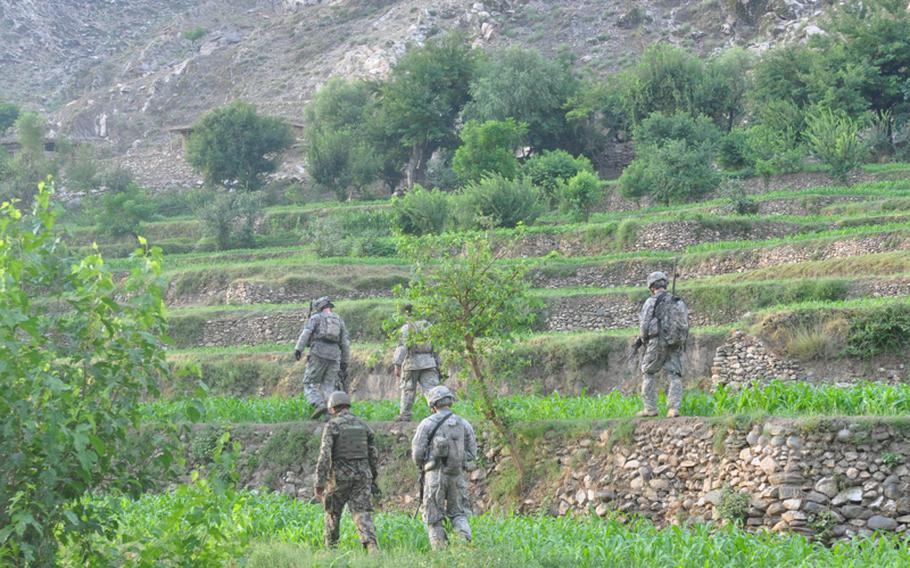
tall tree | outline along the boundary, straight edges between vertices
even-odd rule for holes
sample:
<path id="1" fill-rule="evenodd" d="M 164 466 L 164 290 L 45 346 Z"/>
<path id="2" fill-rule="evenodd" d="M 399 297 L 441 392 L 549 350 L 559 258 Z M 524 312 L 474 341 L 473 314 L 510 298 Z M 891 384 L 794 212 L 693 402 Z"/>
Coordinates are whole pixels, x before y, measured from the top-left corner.
<path id="1" fill-rule="evenodd" d="M 456 119 L 469 97 L 468 87 L 477 66 L 478 56 L 467 44 L 462 36 L 451 34 L 442 38 L 430 40 L 424 46 L 410 50 L 393 69 L 389 80 L 381 89 L 382 107 L 381 113 L 388 133 L 410 150 L 406 171 L 408 188 L 425 180 L 427 162 L 438 147 L 453 147 L 457 142 L 454 130 Z"/>
<path id="2" fill-rule="evenodd" d="M 259 115 L 253 105 L 239 101 L 212 111 L 195 124 L 187 145 L 186 157 L 191 166 L 200 171 L 210 186 L 236 183 L 242 190 L 255 190 L 262 186 L 264 174 L 275 171 L 278 166 L 278 155 L 292 145 L 294 139 L 290 127 L 279 119 Z"/>

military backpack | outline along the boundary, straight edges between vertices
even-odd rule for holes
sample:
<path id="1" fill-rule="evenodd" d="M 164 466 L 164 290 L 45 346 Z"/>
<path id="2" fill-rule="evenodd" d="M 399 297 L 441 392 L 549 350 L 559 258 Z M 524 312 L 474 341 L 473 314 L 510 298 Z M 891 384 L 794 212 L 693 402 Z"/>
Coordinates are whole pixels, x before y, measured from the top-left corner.
<path id="1" fill-rule="evenodd" d="M 680 297 L 664 292 L 657 300 L 654 312 L 658 322 L 660 340 L 669 347 L 675 347 L 684 346 L 687 340 L 689 331 L 688 310 L 684 301 Z"/>
<path id="2" fill-rule="evenodd" d="M 341 343 L 343 320 L 336 314 L 332 313 L 328 313 L 321 316 L 314 334 L 316 340 L 333 343 Z"/>

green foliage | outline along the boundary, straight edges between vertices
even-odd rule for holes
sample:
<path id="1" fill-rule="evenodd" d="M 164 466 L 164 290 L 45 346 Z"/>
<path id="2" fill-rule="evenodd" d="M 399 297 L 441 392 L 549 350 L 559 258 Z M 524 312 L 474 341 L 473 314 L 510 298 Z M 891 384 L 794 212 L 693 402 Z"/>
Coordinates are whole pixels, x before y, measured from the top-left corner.
<path id="1" fill-rule="evenodd" d="M 764 124 L 759 124 L 748 129 L 745 142 L 745 158 L 753 167 L 756 173 L 763 178 L 766 189 L 770 183 L 771 177 L 776 174 L 795 171 L 802 165 L 805 151 L 798 141 L 796 132 L 790 128 L 786 130 L 776 130 Z"/>
<path id="2" fill-rule="evenodd" d="M 337 214 L 319 217 L 307 228 L 307 233 L 315 245 L 317 254 L 322 257 L 341 256 L 394 256 L 397 250 L 392 235 L 391 228 L 394 218 L 391 211 L 384 209 L 363 209 L 361 210 L 343 211 Z"/>
<path id="3" fill-rule="evenodd" d="M 734 526 L 719 527 L 707 523 L 660 529 L 648 522 L 586 516 L 562 516 L 480 515 L 469 518 L 475 535 L 472 546 L 453 545 L 431 553 L 423 523 L 407 513 L 382 512 L 374 514 L 383 553 L 377 556 L 364 554 L 353 522 L 342 522 L 339 549 L 326 551 L 322 541 L 322 506 L 274 493 L 243 492 L 238 495 L 212 495 L 211 507 L 223 512 L 211 519 L 245 549 L 235 558 L 242 558 L 249 568 L 302 568 L 313 567 L 378 568 L 387 567 L 460 568 L 495 566 L 505 568 L 551 568 L 555 566 L 677 566 L 681 568 L 704 567 L 707 558 L 715 565 L 737 565 L 745 563 L 756 568 L 784 566 L 827 566 L 841 568 L 856 566 L 898 566 L 908 563 L 908 551 L 900 535 L 840 542 L 828 547 L 815 545 L 802 536 L 761 531 L 755 534 Z M 148 495 L 137 501 L 124 501 L 117 511 L 122 527 L 114 541 L 140 543 L 155 536 L 151 526 L 163 531 L 169 519 L 185 517 L 174 513 L 185 510 L 177 495 L 179 488 L 160 495 Z M 116 556 L 98 565 L 118 565 Z M 159 565 L 165 565 L 173 557 L 163 556 Z M 229 543 L 225 549 L 235 551 L 235 544 Z M 200 541 L 210 547 L 211 537 Z M 236 517 L 237 528 L 229 526 Z"/>
<path id="4" fill-rule="evenodd" d="M 420 185 L 416 185 L 402 197 L 396 197 L 392 199 L 393 223 L 397 230 L 405 234 L 412 235 L 441 234 L 445 229 L 451 218 L 451 199 L 447 194 L 435 189 L 430 191 L 423 188 Z"/>
<path id="5" fill-rule="evenodd" d="M 721 180 L 713 166 L 715 146 L 720 134 L 707 117 L 693 118 L 685 113 L 668 116 L 655 112 L 636 127 L 633 137 L 635 141 L 637 157 L 623 173 L 619 181 L 620 192 L 626 197 L 639 198 L 648 195 L 653 196 L 659 203 L 668 204 L 695 198 L 715 189 Z"/>
<path id="6" fill-rule="evenodd" d="M 68 187 L 74 190 L 81 191 L 88 191 L 95 188 L 98 183 L 99 168 L 95 156 L 94 150 L 91 146 L 85 145 L 80 145 L 76 149 L 73 155 L 69 159 L 65 169 L 65 179 Z"/>
<path id="7" fill-rule="evenodd" d="M 160 448 L 130 446 L 130 437 L 138 425 L 141 399 L 156 395 L 158 376 L 168 371 L 161 342 L 165 328 L 163 294 L 165 283 L 160 275 L 161 251 L 135 252 L 125 280 L 119 283 L 97 252 L 81 259 L 67 258 L 57 242 L 50 202 L 53 187 L 40 185 L 33 212 L 24 214 L 9 203 L 0 205 L 0 272 L 4 275 L 0 297 L 0 360 L 4 369 L 0 376 L 0 420 L 4 434 L 0 439 L 0 453 L 7 458 L 0 461 L 0 556 L 18 564 L 53 565 L 58 544 L 53 535 L 90 533 L 98 529 L 98 520 L 79 498 L 103 485 L 109 489 L 135 489 L 156 472 L 151 459 L 165 466 L 174 458 L 170 446 L 162 442 Z M 34 293 L 38 289 L 69 307 L 61 311 L 51 310 Z"/>
<path id="8" fill-rule="evenodd" d="M 543 190 L 549 200 L 553 201 L 556 197 L 557 189 L 561 183 L 574 177 L 581 172 L 595 173 L 590 160 L 583 156 L 573 157 L 567 152 L 563 150 L 551 150 L 534 155 L 522 165 L 522 175 L 530 179 L 533 184 Z"/>
<path id="9" fill-rule="evenodd" d="M 131 235 L 136 236 L 141 235 L 143 222 L 149 220 L 154 212 L 153 205 L 148 198 L 147 194 L 137 185 L 131 182 L 121 190 L 110 189 L 101 195 L 96 206 L 94 207 L 97 226 L 99 231 L 113 236 Z"/>
<path id="10" fill-rule="evenodd" d="M 194 42 L 202 38 L 208 34 L 208 30 L 201 26 L 197 26 L 197 27 L 184 31 L 182 35 L 185 39 L 189 41 Z"/>
<path id="11" fill-rule="evenodd" d="M 523 123 L 516 123 L 511 117 L 504 120 L 489 120 L 485 122 L 467 121 L 461 133 L 462 144 L 455 152 L 452 164 L 453 169 L 464 182 L 475 182 L 485 176 L 493 174 L 509 179 L 515 178 L 520 166 L 516 154 L 527 133 L 527 126 Z"/>
<path id="12" fill-rule="evenodd" d="M 743 526 L 748 518 L 750 499 L 749 493 L 733 491 L 729 486 L 725 486 L 722 491 L 720 503 L 717 508 L 721 519 L 738 526 Z"/>
<path id="13" fill-rule="evenodd" d="M 381 111 L 383 128 L 392 138 L 410 151 L 408 166 L 408 184 L 422 183 L 427 161 L 437 148 L 454 146 L 456 140 L 454 133 L 455 120 L 469 98 L 468 86 L 474 75 L 477 65 L 478 55 L 469 46 L 463 37 L 452 34 L 444 37 L 431 39 L 423 46 L 409 50 L 393 69 L 388 82 L 381 87 Z"/>
<path id="14" fill-rule="evenodd" d="M 886 353 L 899 353 L 910 344 L 910 309 L 906 306 L 896 305 L 886 307 L 885 309 L 859 314 L 852 319 L 848 337 L 846 352 L 852 356 L 868 359 Z"/>
<path id="15" fill-rule="evenodd" d="M 487 228 L 498 227 L 514 228 L 520 224 L 531 225 L 543 212 L 542 196 L 540 190 L 532 185 L 528 178 L 508 179 L 500 175 L 491 175 L 466 185 L 457 197 L 458 216 L 465 227 Z"/>
<path id="16" fill-rule="evenodd" d="M 807 127 L 805 135 L 810 149 L 815 156 L 830 168 L 830 174 L 835 181 L 846 182 L 850 172 L 860 166 L 868 153 L 868 148 L 860 136 L 863 123 L 843 113 L 836 113 L 824 107 L 808 114 L 806 118 Z"/>
<path id="17" fill-rule="evenodd" d="M 187 143 L 186 154 L 187 162 L 204 176 L 206 183 L 211 186 L 236 184 L 241 189 L 246 191 L 259 189 L 263 182 L 262 175 L 275 171 L 278 165 L 278 155 L 291 146 L 294 139 L 290 127 L 278 119 L 260 116 L 253 105 L 238 101 L 227 106 L 212 111 L 195 124 Z"/>
<path id="18" fill-rule="evenodd" d="M 729 201 L 731 207 L 734 212 L 739 215 L 753 215 L 759 213 L 759 204 L 746 191 L 744 186 L 741 181 L 732 179 L 724 182 L 721 187 L 720 191 L 720 195 Z"/>
<path id="19" fill-rule="evenodd" d="M 742 128 L 734 128 L 725 134 L 721 139 L 718 145 L 717 154 L 717 159 L 719 166 L 726 170 L 739 170 L 755 165 L 749 161 L 747 157 L 748 150 L 747 145 L 748 134 L 746 129 Z"/>
<path id="20" fill-rule="evenodd" d="M 0 102 L 0 136 L 15 123 L 20 113 L 20 110 L 18 106 L 12 103 Z"/>
<path id="21" fill-rule="evenodd" d="M 526 124 L 528 129 L 528 142 L 533 149 L 540 150 L 559 147 L 571 148 L 574 141 L 571 137 L 565 114 L 565 105 L 578 89 L 578 81 L 574 75 L 571 61 L 565 58 L 548 59 L 535 50 L 512 47 L 494 52 L 490 58 L 482 64 L 470 86 L 471 102 L 464 108 L 464 118 L 471 120 L 483 121 L 492 120 L 502 121 L 511 118 L 520 123 Z"/>
<path id="22" fill-rule="evenodd" d="M 307 161 L 309 174 L 316 183 L 334 192 L 339 199 L 351 197 L 353 192 L 380 178 L 387 163 L 396 159 L 396 154 L 382 148 L 378 138 L 376 120 L 378 109 L 373 86 L 363 81 L 346 82 L 340 79 L 333 79 L 319 91 L 305 110 L 307 126 Z"/>
<path id="23" fill-rule="evenodd" d="M 255 245 L 254 222 L 261 209 L 261 198 L 257 194 L 235 191 L 217 191 L 210 189 L 201 189 L 192 196 L 192 207 L 194 212 L 204 226 L 207 236 L 213 239 L 218 251 L 236 247 L 249 248 Z"/>
<path id="24" fill-rule="evenodd" d="M 587 221 L 590 215 L 592 206 L 603 198 L 603 182 L 593 173 L 586 171 L 581 171 L 571 178 L 559 184 L 556 192 L 562 209 L 571 213 L 576 221 Z"/>

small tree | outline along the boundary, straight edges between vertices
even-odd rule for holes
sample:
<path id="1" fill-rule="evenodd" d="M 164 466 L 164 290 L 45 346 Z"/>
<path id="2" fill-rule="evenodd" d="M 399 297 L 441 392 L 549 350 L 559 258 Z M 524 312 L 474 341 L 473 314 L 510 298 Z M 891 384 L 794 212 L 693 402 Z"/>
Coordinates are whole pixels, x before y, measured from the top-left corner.
<path id="1" fill-rule="evenodd" d="M 603 195 L 603 182 L 593 173 L 586 171 L 581 171 L 570 179 L 561 183 L 557 190 L 561 210 L 570 212 L 576 220 L 587 221 L 590 216 L 591 208 Z"/>
<path id="2" fill-rule="evenodd" d="M 186 157 L 189 164 L 202 173 L 209 186 L 236 184 L 243 190 L 256 190 L 263 184 L 262 175 L 274 171 L 278 168 L 278 155 L 292 145 L 294 138 L 289 126 L 275 118 L 260 116 L 253 105 L 238 101 L 209 113 L 196 124 L 187 144 Z"/>
<path id="3" fill-rule="evenodd" d="M 534 187 L 528 179 L 522 178 L 511 180 L 498 175 L 491 175 L 466 186 L 457 198 L 458 213 L 461 223 L 467 227 L 485 228 L 500 227 L 513 228 L 520 224 L 532 224 L 544 211 L 542 195 L 538 188 Z"/>
<path id="4" fill-rule="evenodd" d="M 4 369 L 0 376 L 0 470 L 0 557 L 15 565 L 54 566 L 59 537 L 97 532 L 101 521 L 81 497 L 94 490 L 141 490 L 149 476 L 161 474 L 152 467 L 152 460 L 165 465 L 174 457 L 173 448 L 161 439 L 147 440 L 148 446 L 140 449 L 133 444 L 140 421 L 142 399 L 156 396 L 158 380 L 169 372 L 161 342 L 165 329 L 163 292 L 167 284 L 161 275 L 161 251 L 136 251 L 126 279 L 120 283 L 96 252 L 78 260 L 67 258 L 54 230 L 55 216 L 50 207 L 52 187 L 40 184 L 32 213 L 23 213 L 7 202 L 0 205 L 0 308 L 0 358 Z M 63 310 L 49 310 L 45 299 L 34 294 L 38 290 L 67 307 Z"/>
<path id="5" fill-rule="evenodd" d="M 147 194 L 137 185 L 131 181 L 121 187 L 113 187 L 100 196 L 95 211 L 95 218 L 98 230 L 113 236 L 133 235 L 138 236 L 142 229 L 142 223 L 150 219 L 154 211 L 154 205 Z"/>
<path id="6" fill-rule="evenodd" d="M 583 156 L 574 157 L 564 150 L 553 150 L 534 155 L 523 164 L 522 174 L 530 179 L 533 184 L 543 190 L 550 201 L 556 198 L 557 189 L 561 183 L 570 179 L 582 172 L 595 173 L 590 160 Z"/>
<path id="7" fill-rule="evenodd" d="M 822 108 L 808 114 L 806 118 L 807 128 L 804 134 L 812 153 L 830 168 L 830 175 L 836 182 L 847 183 L 849 173 L 861 165 L 868 154 L 868 147 L 859 136 L 863 126 L 861 122 L 843 113 L 836 113 L 829 109 Z"/>
<path id="8" fill-rule="evenodd" d="M 218 250 L 226 250 L 236 246 L 249 248 L 255 246 L 254 225 L 255 219 L 261 208 L 261 199 L 259 195 L 239 192 L 216 192 L 212 190 L 204 189 L 192 196 L 191 207 L 206 229 L 207 236 L 213 239 Z"/>
<path id="9" fill-rule="evenodd" d="M 795 171 L 801 167 L 805 153 L 803 147 L 799 144 L 796 131 L 790 128 L 783 130 L 777 130 L 763 124 L 759 124 L 748 129 L 745 140 L 745 152 L 744 157 L 748 163 L 752 164 L 757 174 L 762 177 L 765 189 L 769 187 L 772 176 L 779 173 Z"/>
<path id="10" fill-rule="evenodd" d="M 2 134 L 15 123 L 19 115 L 20 111 L 19 107 L 11 103 L 0 102 L 0 134 Z"/>
<path id="11" fill-rule="evenodd" d="M 413 305 L 414 314 L 432 321 L 427 339 L 460 369 L 460 375 L 466 382 L 469 394 L 476 396 L 484 415 L 509 447 L 520 481 L 524 482 L 525 470 L 517 438 L 511 427 L 509 418 L 498 402 L 496 379 L 490 373 L 490 358 L 507 351 L 517 338 L 531 327 L 535 310 L 526 275 L 532 266 L 526 261 L 503 264 L 498 261 L 507 254 L 507 246 L 494 251 L 488 235 L 466 237 L 403 239 L 399 247 L 414 264 L 414 274 L 407 287 L 397 286 L 395 292 L 399 300 Z"/>
<path id="12" fill-rule="evenodd" d="M 415 185 L 412 189 L 402 197 L 396 197 L 392 199 L 393 223 L 400 232 L 411 235 L 439 234 L 444 231 L 451 218 L 451 199 L 449 195 L 435 189 L 431 191 L 425 189 L 419 185 Z"/>
<path id="13" fill-rule="evenodd" d="M 464 126 L 461 135 L 462 144 L 454 154 L 453 169 L 465 183 L 478 180 L 487 174 L 498 174 L 511 180 L 518 173 L 519 165 L 516 154 L 527 132 L 527 126 L 510 118 L 502 121 L 492 120 L 481 123 L 470 121 Z"/>

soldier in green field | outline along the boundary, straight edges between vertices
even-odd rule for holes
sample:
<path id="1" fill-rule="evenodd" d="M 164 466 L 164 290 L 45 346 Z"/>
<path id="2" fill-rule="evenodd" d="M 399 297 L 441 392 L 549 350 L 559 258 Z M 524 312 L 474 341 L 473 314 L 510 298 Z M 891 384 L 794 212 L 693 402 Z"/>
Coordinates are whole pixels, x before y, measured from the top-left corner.
<path id="1" fill-rule="evenodd" d="M 413 321 L 409 319 L 400 329 L 399 342 L 394 354 L 393 360 L 395 371 L 395 376 L 400 379 L 400 413 L 396 420 L 406 422 L 411 420 L 413 405 L 418 385 L 425 394 L 440 383 L 439 364 L 439 359 L 433 348 L 428 342 L 418 340 L 418 336 L 426 332 L 430 324 L 425 320 Z M 411 304 L 406 304 L 402 310 L 409 318 L 412 314 L 413 308 Z"/>
<path id="2" fill-rule="evenodd" d="M 666 273 L 657 271 L 649 275 L 647 282 L 651 295 L 645 302 L 640 313 L 640 332 L 634 346 L 636 350 L 642 346 L 646 348 L 641 360 L 643 409 L 637 416 L 657 416 L 657 374 L 663 369 L 666 373 L 670 382 L 667 394 L 668 410 L 667 417 L 678 417 L 683 392 L 682 377 L 682 355 L 688 334 L 688 312 L 684 302 L 667 291 L 669 278 Z"/>
<path id="3" fill-rule="evenodd" d="M 303 383 L 304 394 L 314 409 L 312 419 L 320 418 L 326 411 L 326 400 L 334 390 L 347 391 L 346 378 L 350 353 L 349 336 L 343 319 L 333 312 L 334 305 L 329 297 L 321 297 L 313 302 L 312 307 L 315 312 L 306 322 L 294 349 L 295 360 L 300 361 L 304 349 L 309 346 Z"/>
<path id="4" fill-rule="evenodd" d="M 473 469 L 477 446 L 474 430 L 466 420 L 452 412 L 451 407 L 455 400 L 454 394 L 446 386 L 437 386 L 430 390 L 427 399 L 433 413 L 420 423 L 412 441 L 412 459 L 422 473 L 422 494 L 423 520 L 428 532 L 431 546 L 435 551 L 446 547 L 447 538 L 443 523 L 446 518 L 450 520 L 455 531 L 469 543 L 472 538 L 471 529 L 467 517 L 471 514 L 467 484 L 464 473 Z"/>
<path id="5" fill-rule="evenodd" d="M 326 547 L 336 547 L 339 537 L 341 516 L 345 505 L 349 507 L 364 548 L 371 552 L 378 551 L 377 537 L 371 514 L 373 507 L 372 496 L 381 497 L 377 483 L 378 475 L 378 452 L 375 445 L 373 432 L 365 422 L 350 413 L 351 400 L 348 394 L 340 391 L 331 394 L 327 404 L 331 418 L 324 426 L 316 469 L 315 495 L 323 500 L 325 515 L 324 536 Z"/>

